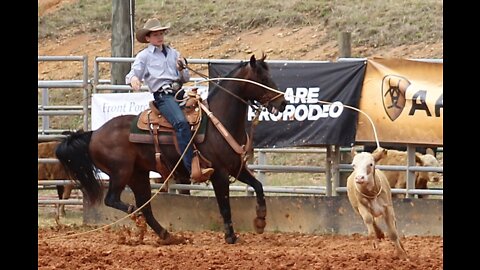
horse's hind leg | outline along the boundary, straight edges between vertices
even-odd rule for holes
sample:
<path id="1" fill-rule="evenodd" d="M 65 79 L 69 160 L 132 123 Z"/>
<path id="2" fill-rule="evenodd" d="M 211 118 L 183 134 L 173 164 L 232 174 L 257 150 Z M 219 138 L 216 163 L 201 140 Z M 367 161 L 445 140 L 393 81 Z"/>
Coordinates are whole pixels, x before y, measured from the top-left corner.
<path id="1" fill-rule="evenodd" d="M 129 185 L 132 190 L 134 194 L 137 208 L 139 208 L 145 204 L 151 197 L 151 188 L 149 178 L 149 172 L 140 171 L 133 174 L 131 183 Z M 160 238 L 166 240 L 169 236 L 168 231 L 161 226 L 157 221 L 153 215 L 150 202 L 141 209 L 147 223 L 155 232 Z"/>
<path id="2" fill-rule="evenodd" d="M 215 196 L 219 207 L 220 213 L 223 218 L 224 223 L 225 241 L 229 244 L 233 244 L 236 242 L 237 238 L 234 231 L 231 218 L 231 210 L 229 196 L 229 187 L 228 174 L 224 173 L 220 173 L 219 171 L 215 171 L 211 177 L 211 181 L 214 188 Z"/>
<path id="3" fill-rule="evenodd" d="M 122 211 L 128 214 L 134 211 L 135 209 L 133 205 L 127 204 L 121 201 L 121 194 L 123 190 L 124 190 L 126 186 L 127 180 L 129 180 L 131 176 L 130 174 L 126 174 L 122 175 L 115 173 L 110 173 L 109 176 L 110 177 L 108 190 L 104 200 L 105 205 Z"/>
<path id="4" fill-rule="evenodd" d="M 266 220 L 265 220 L 267 212 L 266 205 L 263 188 L 262 183 L 255 178 L 248 170 L 244 168 L 240 174 L 238 179 L 242 182 L 251 186 L 255 190 L 257 202 L 256 211 L 257 216 L 254 220 L 254 227 L 256 232 L 260 234 L 264 232 L 264 229 L 266 225 Z"/>

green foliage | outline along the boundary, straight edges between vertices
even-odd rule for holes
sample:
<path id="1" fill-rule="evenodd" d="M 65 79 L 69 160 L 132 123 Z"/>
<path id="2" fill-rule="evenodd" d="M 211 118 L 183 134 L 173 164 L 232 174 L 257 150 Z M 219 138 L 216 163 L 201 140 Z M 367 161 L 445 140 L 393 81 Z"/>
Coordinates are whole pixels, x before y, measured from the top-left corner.
<path id="1" fill-rule="evenodd" d="M 209 229 L 209 230 L 218 232 L 222 231 L 221 226 L 221 224 L 217 222 L 212 222 L 211 224 L 210 222 Z"/>
<path id="2" fill-rule="evenodd" d="M 135 28 L 141 27 L 149 17 L 156 17 L 175 26 L 171 30 L 171 34 L 184 34 L 195 31 L 202 31 L 210 29 L 222 29 L 226 35 L 251 29 L 278 26 L 287 27 L 317 26 L 326 30 L 327 38 L 323 42 L 336 38 L 338 32 L 349 30 L 352 34 L 352 42 L 354 46 L 363 45 L 369 46 L 406 45 L 422 42 L 433 43 L 443 39 L 443 0 L 338 0 L 334 1 L 320 0 L 204 0 L 197 1 L 182 0 L 136 0 L 135 5 Z M 59 11 L 47 14 L 38 18 L 38 38 L 55 37 L 64 32 L 76 33 L 109 31 L 111 27 L 111 0 L 80 0 L 71 4 L 63 6 Z"/>
<path id="3" fill-rule="evenodd" d="M 111 1 L 103 0 L 80 0 L 68 5 L 63 5 L 60 10 L 38 18 L 38 38 L 49 37 L 57 37 L 60 33 L 69 32 L 75 34 L 85 32 L 96 32 L 109 31 L 111 28 L 111 18 L 112 14 L 111 5 Z"/>

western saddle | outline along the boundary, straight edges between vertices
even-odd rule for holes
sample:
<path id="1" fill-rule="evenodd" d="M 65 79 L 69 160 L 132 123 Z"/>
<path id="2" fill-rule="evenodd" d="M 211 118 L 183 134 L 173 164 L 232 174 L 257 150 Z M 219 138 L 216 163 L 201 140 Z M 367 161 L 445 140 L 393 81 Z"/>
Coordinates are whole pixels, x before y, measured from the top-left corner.
<path id="1" fill-rule="evenodd" d="M 131 133 L 129 138 L 131 142 L 140 143 L 154 144 L 155 148 L 156 169 L 165 179 L 171 172 L 162 159 L 160 145 L 174 145 L 178 153 L 181 154 L 173 127 L 169 121 L 163 116 L 157 108 L 153 100 L 149 102 L 149 108 L 140 113 L 136 126 L 140 130 L 144 133 Z M 191 130 L 196 130 L 200 128 L 200 124 L 206 121 L 201 121 L 202 115 L 201 109 L 199 103 L 204 102 L 197 92 L 197 88 L 194 88 L 188 92 L 185 100 L 185 104 L 182 108 L 187 120 L 191 126 Z M 194 152 L 191 171 L 191 180 L 197 183 L 207 181 L 214 172 L 210 161 L 203 157 L 193 143 Z M 205 135 L 195 132 L 194 142 L 199 143 L 204 140 Z"/>

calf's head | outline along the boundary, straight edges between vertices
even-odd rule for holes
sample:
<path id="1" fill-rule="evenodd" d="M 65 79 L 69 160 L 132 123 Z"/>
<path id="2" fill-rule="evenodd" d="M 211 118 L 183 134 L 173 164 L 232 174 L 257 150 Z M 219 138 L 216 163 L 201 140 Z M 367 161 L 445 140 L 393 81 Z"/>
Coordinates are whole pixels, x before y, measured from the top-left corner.
<path id="1" fill-rule="evenodd" d="M 434 155 L 430 154 L 426 154 L 421 156 L 421 159 L 423 163 L 423 166 L 426 166 L 439 167 L 441 166 L 439 161 L 438 160 Z M 428 181 L 433 182 L 439 182 L 441 175 L 437 172 L 428 172 Z"/>
<path id="2" fill-rule="evenodd" d="M 363 185 L 369 182 L 369 180 L 373 181 L 373 173 L 375 169 L 375 165 L 378 160 L 385 154 L 386 150 L 384 152 L 383 150 L 372 154 L 367 152 L 358 153 L 354 153 L 354 155 L 351 165 L 352 163 L 354 178 L 356 183 Z"/>

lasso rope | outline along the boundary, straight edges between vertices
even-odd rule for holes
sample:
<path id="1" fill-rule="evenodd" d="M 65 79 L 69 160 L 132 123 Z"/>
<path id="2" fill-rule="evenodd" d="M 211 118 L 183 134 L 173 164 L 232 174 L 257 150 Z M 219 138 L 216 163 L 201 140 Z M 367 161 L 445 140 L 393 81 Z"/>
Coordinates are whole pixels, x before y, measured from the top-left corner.
<path id="1" fill-rule="evenodd" d="M 80 233 L 73 234 L 43 239 L 44 241 L 48 241 L 83 235 L 89 233 L 102 230 L 112 226 L 132 216 L 138 212 L 146 205 L 151 202 L 154 197 L 158 194 L 169 180 L 178 166 L 182 160 L 188 148 L 191 144 L 195 136 L 198 131 L 200 125 L 198 125 L 187 146 L 181 156 L 168 176 L 163 183 L 158 189 L 151 197 L 148 201 L 131 213 L 121 218 L 114 222 L 105 225 L 95 229 Z M 284 92 L 279 91 L 275 89 L 251 80 L 238 78 L 218 77 L 219 78 L 204 79 L 205 82 L 223 80 L 240 81 L 254 84 L 276 93 L 280 95 L 284 95 Z M 377 147 L 380 147 L 378 138 L 375 126 L 372 120 L 368 114 L 357 108 L 347 105 L 342 104 L 345 107 L 357 111 L 365 115 L 369 121 L 371 123 Z M 332 104 L 332 102 L 325 101 L 319 100 L 318 103 Z M 292 96 L 295 97 L 295 95 Z"/>
<path id="2" fill-rule="evenodd" d="M 160 192 L 170 179 L 182 160 L 186 152 L 186 151 L 193 141 L 193 140 L 199 129 L 200 125 L 198 125 L 194 132 L 187 146 L 168 176 L 156 192 L 152 195 L 150 199 L 148 200 L 142 205 L 132 212 L 117 220 L 113 222 L 92 230 L 74 234 L 60 236 L 44 239 L 43 240 L 51 241 L 52 240 L 57 240 L 66 238 L 71 237 L 78 236 L 102 230 L 112 226 L 132 216 L 138 212 L 149 203 L 151 202 L 156 195 Z M 201 121 L 202 114 L 201 113 L 199 121 Z"/>
<path id="3" fill-rule="evenodd" d="M 279 94 L 284 95 L 284 92 L 279 91 L 275 89 L 264 85 L 257 82 L 245 79 L 236 78 L 232 78 L 220 77 L 219 78 L 205 79 L 200 81 L 224 80 L 240 81 L 252 83 L 259 86 L 271 91 Z M 357 108 L 348 105 L 342 104 L 345 107 L 359 112 L 366 116 L 370 123 L 371 123 L 377 147 L 380 147 L 376 129 L 374 124 L 373 121 L 368 114 Z M 319 100 L 318 99 L 318 103 L 331 104 L 333 103 L 331 102 Z M 297 97 L 294 95 L 292 95 L 292 97 Z"/>

